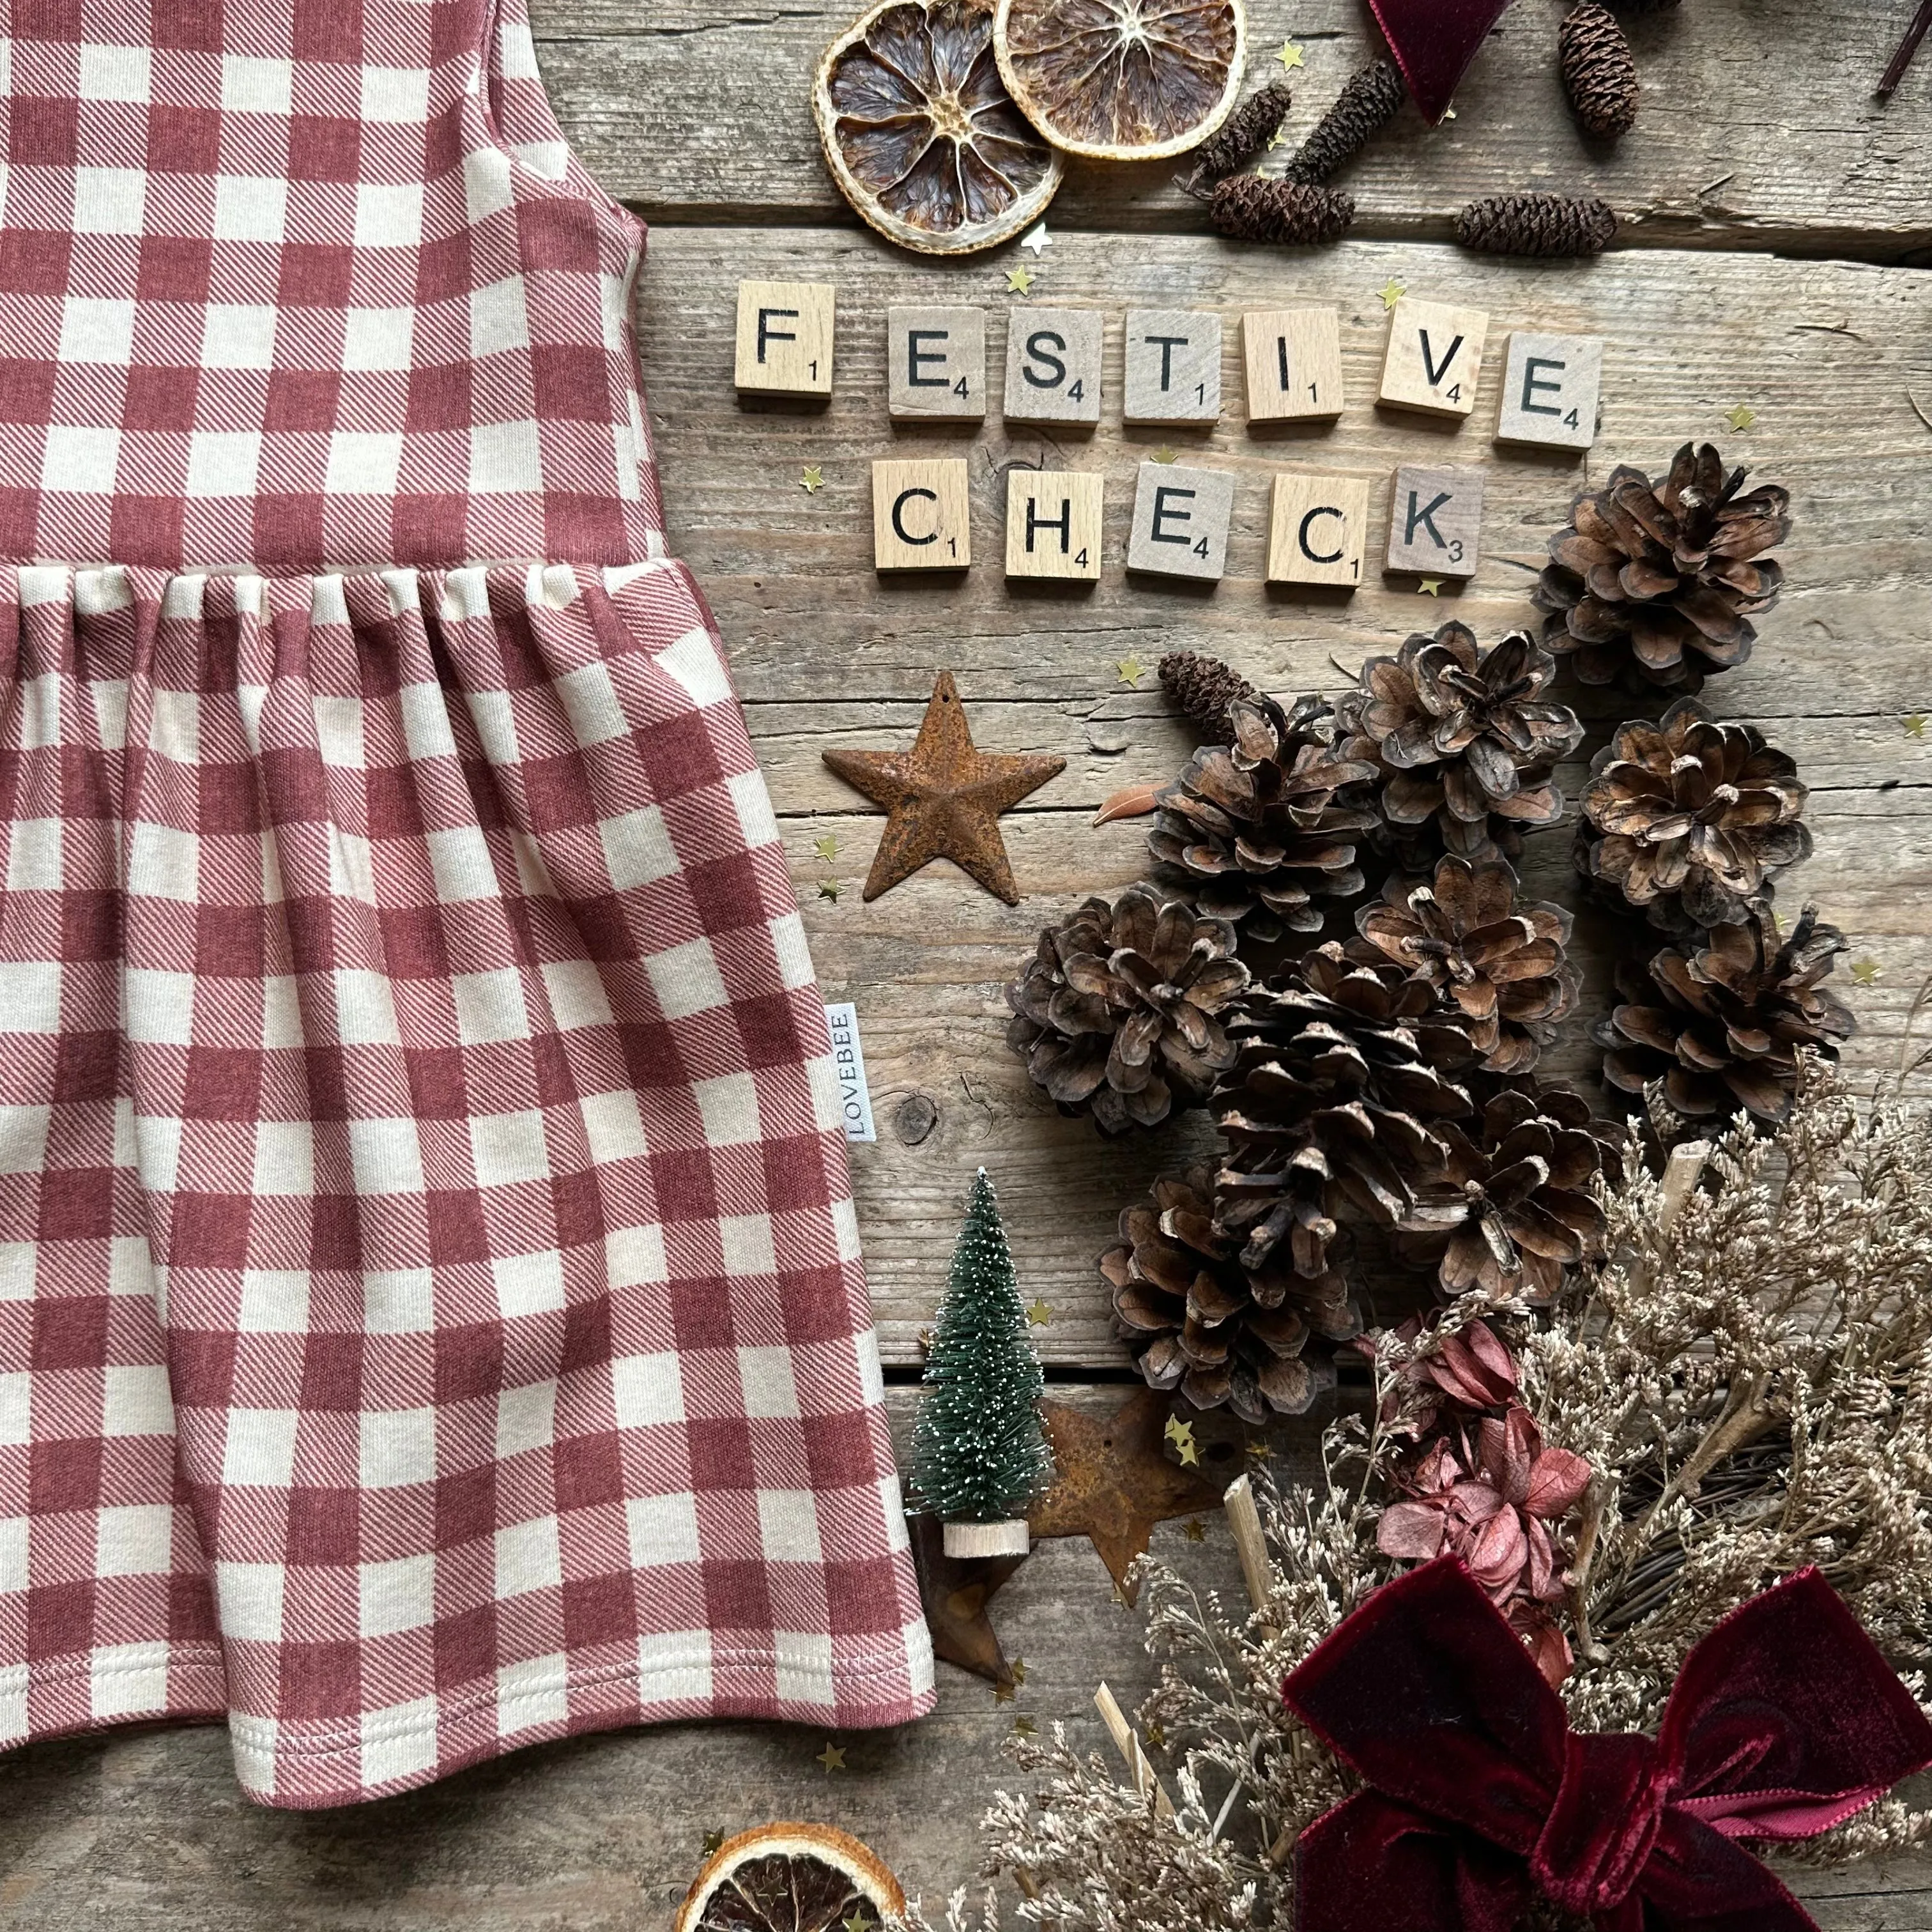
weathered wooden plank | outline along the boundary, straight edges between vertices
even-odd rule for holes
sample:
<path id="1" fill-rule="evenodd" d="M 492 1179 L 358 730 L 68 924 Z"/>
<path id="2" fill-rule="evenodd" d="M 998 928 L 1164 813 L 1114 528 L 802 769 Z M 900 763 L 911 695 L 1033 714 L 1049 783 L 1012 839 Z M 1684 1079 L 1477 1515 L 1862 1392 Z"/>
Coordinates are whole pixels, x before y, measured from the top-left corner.
<path id="1" fill-rule="evenodd" d="M 1152 1173 L 1202 1143 L 1198 1123 L 1120 1144 L 1056 1116 L 1004 1046 L 1002 988 L 1046 919 L 1141 873 L 1144 824 L 1089 827 L 1092 808 L 1114 788 L 1177 770 L 1187 742 L 1154 692 L 1123 689 L 1114 664 L 1182 645 L 1217 652 L 1271 689 L 1341 688 L 1344 670 L 1454 612 L 1488 638 L 1535 617 L 1526 596 L 1544 542 L 1577 486 L 1626 456 L 1654 466 L 1686 434 L 1710 434 L 1796 492 L 1789 591 L 1750 664 L 1709 688 L 1720 712 L 1757 722 L 1804 765 L 1820 852 L 1786 896 L 1814 895 L 1881 974 L 1849 994 L 1865 1026 L 1850 1063 L 1867 1079 L 1897 1064 L 1905 1010 L 1932 959 L 1932 741 L 1909 736 L 1904 717 L 1932 707 L 1921 634 L 1932 558 L 1922 473 L 1932 440 L 1908 404 L 1926 278 L 1914 272 L 1679 254 L 1622 255 L 1582 270 L 1462 262 L 1435 247 L 1348 244 L 1298 270 L 1294 298 L 1340 305 L 1349 404 L 1334 430 L 1252 436 L 1236 415 L 1205 436 L 1122 430 L 1115 406 L 1090 438 L 1007 437 L 998 418 L 946 451 L 969 456 L 981 529 L 997 531 L 1004 462 L 1046 459 L 1108 476 L 1109 558 L 1090 595 L 1030 595 L 982 569 L 957 584 L 884 584 L 870 571 L 868 465 L 874 454 L 928 446 L 886 422 L 878 343 L 888 301 L 937 300 L 963 280 L 998 306 L 991 274 L 910 267 L 868 239 L 829 232 L 675 231 L 661 235 L 643 286 L 644 336 L 676 548 L 692 560 L 718 610 L 782 819 L 827 988 L 858 1001 L 882 1139 L 854 1156 L 872 1280 L 888 1359 L 909 1364 L 938 1294 L 965 1182 L 982 1160 L 995 1173 L 1028 1286 L 1054 1310 L 1041 1346 L 1056 1363 L 1118 1362 L 1093 1259 Z M 1487 308 L 1496 323 L 1606 337 L 1604 435 L 1586 460 L 1494 448 L 1495 369 L 1471 424 L 1449 434 L 1371 405 L 1386 327 L 1376 291 L 1390 278 Z M 1262 584 L 1269 471 L 1286 464 L 1375 472 L 1417 452 L 1483 466 L 1489 488 L 1488 556 L 1467 592 L 1434 600 L 1373 577 L 1353 598 L 1268 591 Z M 883 821 L 822 766 L 824 749 L 908 742 L 938 668 L 956 670 L 974 730 L 988 748 L 1065 755 L 1068 769 L 1005 822 L 1024 902 L 1009 910 L 938 865 L 868 907 L 856 895 Z M 729 394 L 729 308 L 709 297 L 734 274 L 833 275 L 846 319 L 838 390 L 814 416 L 740 410 Z M 1184 238 L 1149 238 L 1123 252 L 1099 237 L 1062 236 L 1040 269 L 1052 300 L 1106 308 L 1117 372 L 1120 314 L 1132 302 L 1214 306 L 1231 315 L 1281 292 L 1268 259 Z M 1132 469 L 1162 434 L 1196 459 L 1241 476 L 1227 580 L 1210 596 L 1126 582 L 1120 564 Z M 1567 826 L 1532 838 L 1525 873 L 1539 896 L 1574 899 Z M 1608 924 L 1586 920 L 1577 940 L 1593 1012 L 1609 998 Z M 934 1105 L 938 1125 L 910 1146 L 894 1128 L 897 1106 L 916 1094 Z M 1579 1029 L 1551 1066 L 1588 1075 L 1595 1059 Z M 1626 706 L 1588 694 L 1592 751 Z M 1721 412 L 1742 400 L 1760 421 L 1739 439 Z M 808 460 L 827 478 L 811 496 L 796 486 Z M 827 866 L 812 842 L 830 834 L 841 848 Z M 1227 394 L 1240 395 L 1229 330 Z"/>
<path id="2" fill-rule="evenodd" d="M 1636 130 L 1613 146 L 1585 140 L 1568 114 L 1555 71 L 1556 15 L 1526 6 L 1505 15 L 1461 88 L 1455 118 L 1432 130 L 1407 106 L 1344 177 L 1360 208 L 1358 233 L 1447 238 L 1454 210 L 1474 196 L 1532 188 L 1603 194 L 1624 217 L 1624 242 L 1675 248 L 1782 249 L 1900 259 L 1932 243 L 1918 151 L 1929 79 L 1918 68 L 1888 106 L 1873 101 L 1870 91 L 1901 22 L 1892 0 L 1761 0 L 1745 19 L 1690 8 L 1628 21 L 1646 94 Z M 810 81 L 822 48 L 858 10 L 856 0 L 800 1 L 720 14 L 698 0 L 538 0 L 532 8 L 541 62 L 566 129 L 610 190 L 654 217 L 702 222 L 851 218 L 826 172 L 809 107 Z M 1357 0 L 1252 0 L 1250 39 L 1256 85 L 1285 39 L 1305 47 L 1288 134 L 1298 142 L 1376 41 Z M 1178 192 L 1173 163 L 1126 166 L 1075 164 L 1048 219 L 1054 228 L 1205 229 L 1202 209 Z"/>

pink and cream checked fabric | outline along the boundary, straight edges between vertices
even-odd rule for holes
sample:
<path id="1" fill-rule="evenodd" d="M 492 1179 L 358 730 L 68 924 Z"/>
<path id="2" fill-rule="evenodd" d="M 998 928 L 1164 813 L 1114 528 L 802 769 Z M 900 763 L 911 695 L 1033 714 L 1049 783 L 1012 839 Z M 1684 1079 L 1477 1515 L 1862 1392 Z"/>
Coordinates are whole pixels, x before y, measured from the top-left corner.
<path id="1" fill-rule="evenodd" d="M 267 1803 L 326 1805 L 406 1787 L 536 1738 L 673 1717 L 780 1716 L 832 1727 L 898 1724 L 930 1706 L 932 1679 L 886 1431 L 824 1018 L 772 812 L 709 615 L 686 570 L 663 556 L 626 320 L 638 232 L 581 175 L 549 121 L 516 0 L 14 0 L 5 62 L 8 172 L 0 232 L 0 1743 L 142 1718 L 226 1718 L 244 1788 Z"/>

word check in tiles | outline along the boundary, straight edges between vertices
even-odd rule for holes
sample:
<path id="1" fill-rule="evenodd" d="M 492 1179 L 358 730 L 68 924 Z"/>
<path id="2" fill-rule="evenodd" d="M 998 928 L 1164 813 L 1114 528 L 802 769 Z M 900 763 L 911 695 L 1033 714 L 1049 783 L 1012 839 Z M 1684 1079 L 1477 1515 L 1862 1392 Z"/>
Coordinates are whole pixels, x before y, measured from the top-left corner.
<path id="1" fill-rule="evenodd" d="M 1231 472 L 1150 461 L 1139 465 L 1126 560 L 1128 571 L 1213 582 L 1223 575 L 1235 478 Z"/>
<path id="2" fill-rule="evenodd" d="M 1100 577 L 1103 490 L 1102 478 L 1090 472 L 1040 471 L 1016 468 L 1008 472 L 1005 572 L 1009 578 L 1092 581 Z"/>
<path id="3" fill-rule="evenodd" d="M 884 572 L 964 569 L 971 563 L 968 464 L 963 459 L 880 460 L 872 464 L 874 568 Z"/>

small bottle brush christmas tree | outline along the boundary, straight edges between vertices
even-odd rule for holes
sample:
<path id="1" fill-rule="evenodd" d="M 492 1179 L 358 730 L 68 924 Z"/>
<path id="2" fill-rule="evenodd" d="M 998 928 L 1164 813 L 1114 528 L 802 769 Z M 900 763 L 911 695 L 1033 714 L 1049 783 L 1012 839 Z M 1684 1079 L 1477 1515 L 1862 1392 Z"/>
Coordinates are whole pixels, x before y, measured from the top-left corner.
<path id="1" fill-rule="evenodd" d="M 992 1184 L 982 1167 L 973 1184 L 924 1373 L 925 1395 L 914 1429 L 911 1480 L 922 1509 L 942 1519 L 946 1554 L 960 1558 L 1025 1552 L 1029 1545 L 1024 1510 L 1045 1487 L 1054 1470 L 1038 1408 L 1042 1379 Z"/>

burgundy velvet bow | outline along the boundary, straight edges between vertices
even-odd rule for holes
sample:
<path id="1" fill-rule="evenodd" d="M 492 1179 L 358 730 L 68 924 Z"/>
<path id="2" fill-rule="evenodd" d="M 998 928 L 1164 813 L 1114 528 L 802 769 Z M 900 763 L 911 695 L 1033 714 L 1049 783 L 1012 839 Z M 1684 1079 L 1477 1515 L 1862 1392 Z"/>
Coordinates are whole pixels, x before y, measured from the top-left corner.
<path id="1" fill-rule="evenodd" d="M 1370 0 L 1372 9 L 1418 107 L 1432 124 L 1439 122 L 1450 105 L 1454 91 L 1486 38 L 1509 4 L 1509 0 Z"/>
<path id="2" fill-rule="evenodd" d="M 1535 1892 L 1608 1932 L 1817 1932 L 1814 1921 L 1774 1876 L 1736 1840 L 1805 1839 L 1842 1821 L 1932 1761 L 1932 1726 L 1843 1602 L 1814 1570 L 1803 1571 L 1742 1605 L 1692 1651 L 1673 1688 L 1658 1735 L 1577 1733 L 1520 1641 L 1457 1558 L 1445 1556 L 1379 1588 L 1286 1680 L 1285 1700 L 1370 1786 L 1326 1813 L 1299 1840 L 1295 1894 L 1299 1932 L 1511 1932 Z"/>

